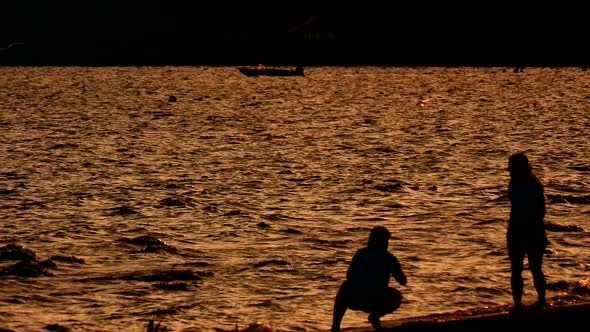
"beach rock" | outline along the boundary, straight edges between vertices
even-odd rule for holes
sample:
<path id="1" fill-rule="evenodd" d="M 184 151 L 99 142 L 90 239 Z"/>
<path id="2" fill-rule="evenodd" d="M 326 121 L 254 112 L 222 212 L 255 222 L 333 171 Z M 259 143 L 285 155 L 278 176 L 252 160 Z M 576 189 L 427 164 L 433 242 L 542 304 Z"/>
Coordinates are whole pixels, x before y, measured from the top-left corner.
<path id="1" fill-rule="evenodd" d="M 12 275 L 20 277 L 33 277 L 48 276 L 52 277 L 56 276 L 43 265 L 47 265 L 47 263 L 42 263 L 35 260 L 24 260 L 14 264 L 6 267 L 0 270 L 0 276 Z"/>
<path id="2" fill-rule="evenodd" d="M 51 324 L 46 326 L 45 325 L 44 329 L 51 332 L 67 332 L 71 331 L 71 329 L 60 325 L 58 324 Z"/>
<path id="3" fill-rule="evenodd" d="M 27 249 L 19 245 L 11 243 L 0 248 L 0 261 L 11 260 L 36 260 L 37 256 L 35 252 L 29 249 Z"/>
<path id="4" fill-rule="evenodd" d="M 73 256 L 69 256 L 53 255 L 55 256 L 51 256 L 51 260 L 54 261 L 60 261 L 74 263 L 80 264 L 84 264 L 85 262 L 85 260 L 84 259 Z"/>

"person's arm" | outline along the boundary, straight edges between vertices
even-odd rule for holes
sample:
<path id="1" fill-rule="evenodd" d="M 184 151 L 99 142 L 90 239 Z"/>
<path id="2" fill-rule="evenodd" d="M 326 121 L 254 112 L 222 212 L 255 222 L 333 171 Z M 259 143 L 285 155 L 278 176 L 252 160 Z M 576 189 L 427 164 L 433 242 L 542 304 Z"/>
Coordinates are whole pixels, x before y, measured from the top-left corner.
<path id="1" fill-rule="evenodd" d="M 399 268 L 399 269 L 393 272 L 392 274 L 394 278 L 400 285 L 405 286 L 407 283 L 407 278 L 405 274 L 401 268 Z"/>
<path id="2" fill-rule="evenodd" d="M 538 186 L 536 194 L 537 196 L 535 200 L 536 203 L 535 210 L 537 214 L 539 219 L 542 220 L 544 219 L 546 212 L 546 195 L 545 195 L 543 186 L 537 179 L 537 186 Z"/>
<path id="3" fill-rule="evenodd" d="M 347 270 L 346 277 L 347 280 L 349 280 L 351 276 L 352 266 L 352 264 L 350 264 Z"/>
<path id="4" fill-rule="evenodd" d="M 350 264 L 349 262 L 349 267 L 348 267 L 346 275 L 346 279 L 349 280 L 351 276 L 353 268 L 353 265 L 356 264 L 357 257 L 356 253 L 352 258 Z"/>
<path id="5" fill-rule="evenodd" d="M 400 263 L 396 257 L 392 255 L 391 256 L 392 258 L 391 273 L 394 278 L 400 285 L 405 286 L 407 283 L 407 278 L 402 268 Z"/>

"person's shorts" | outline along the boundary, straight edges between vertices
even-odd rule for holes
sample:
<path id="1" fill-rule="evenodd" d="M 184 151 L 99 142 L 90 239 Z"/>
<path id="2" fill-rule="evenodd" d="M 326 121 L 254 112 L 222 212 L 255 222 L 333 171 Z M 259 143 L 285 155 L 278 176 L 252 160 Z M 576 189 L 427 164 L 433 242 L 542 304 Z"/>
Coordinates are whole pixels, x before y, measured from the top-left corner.
<path id="1" fill-rule="evenodd" d="M 508 229 L 507 236 L 507 243 L 509 247 L 516 248 L 527 251 L 530 250 L 542 250 L 546 248 L 549 244 L 549 242 L 544 228 L 542 225 L 537 227 L 532 227 L 529 229 L 522 230 L 518 229 Z"/>
<path id="2" fill-rule="evenodd" d="M 401 305 L 402 297 L 401 292 L 394 288 L 389 287 L 377 294 L 373 294 L 369 295 L 365 294 L 351 295 L 348 300 L 348 306 L 351 310 L 362 311 L 368 313 L 379 312 L 383 312 L 387 313 L 395 311 Z"/>

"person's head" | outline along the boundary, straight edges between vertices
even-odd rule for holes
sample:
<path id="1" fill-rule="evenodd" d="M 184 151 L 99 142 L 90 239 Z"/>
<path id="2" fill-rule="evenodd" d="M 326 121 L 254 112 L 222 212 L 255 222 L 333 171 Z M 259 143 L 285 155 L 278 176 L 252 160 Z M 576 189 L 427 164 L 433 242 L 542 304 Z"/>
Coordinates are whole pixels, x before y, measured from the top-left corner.
<path id="1" fill-rule="evenodd" d="M 528 159 L 524 152 L 520 152 L 512 155 L 509 158 L 508 168 L 511 178 L 516 179 L 523 179 L 529 177 L 531 173 L 531 167 Z"/>
<path id="2" fill-rule="evenodd" d="M 388 248 L 389 239 L 391 238 L 391 233 L 383 226 L 375 226 L 371 231 L 369 236 L 368 243 L 368 247 L 376 247 L 386 249 Z"/>

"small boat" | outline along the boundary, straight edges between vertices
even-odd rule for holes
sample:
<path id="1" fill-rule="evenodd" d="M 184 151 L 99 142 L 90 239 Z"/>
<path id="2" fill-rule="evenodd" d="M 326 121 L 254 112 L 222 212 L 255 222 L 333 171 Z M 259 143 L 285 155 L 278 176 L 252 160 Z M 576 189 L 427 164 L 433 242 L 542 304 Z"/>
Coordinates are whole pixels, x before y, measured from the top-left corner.
<path id="1" fill-rule="evenodd" d="M 257 76 L 304 76 L 304 71 L 303 67 L 299 66 L 294 69 L 276 68 L 268 68 L 262 65 L 260 65 L 253 67 L 238 67 L 237 69 L 243 74 L 250 77 Z"/>

